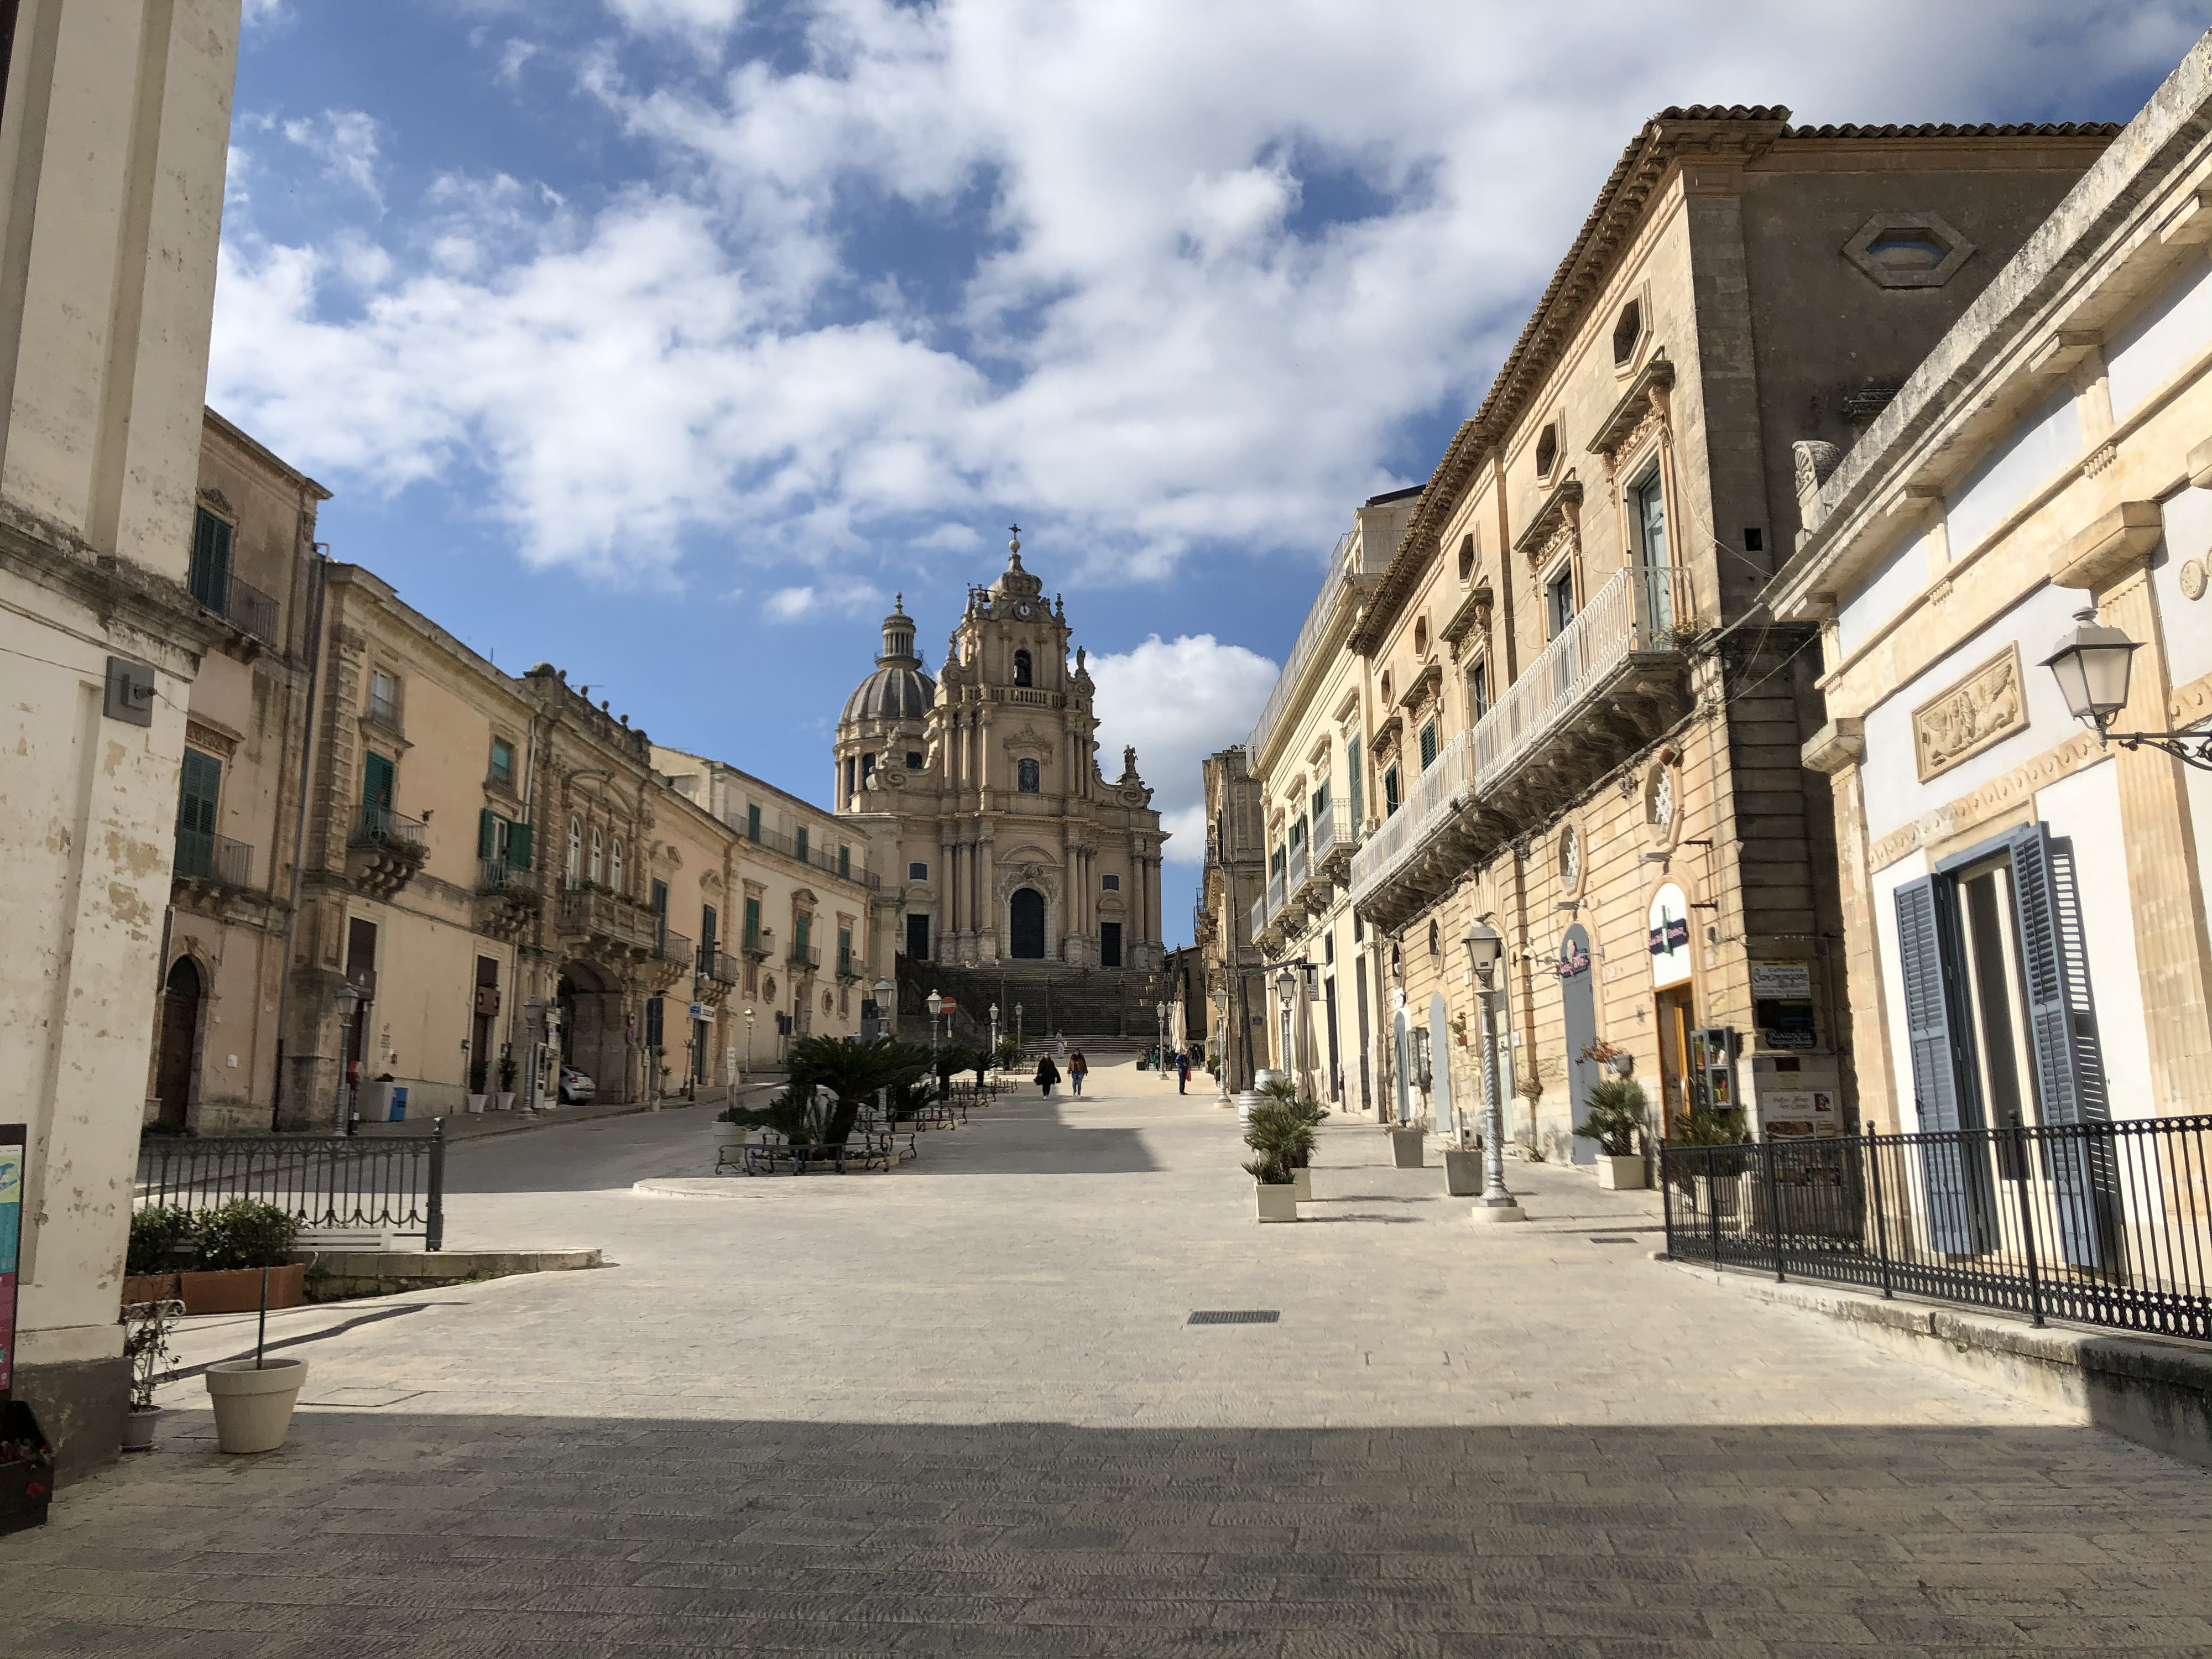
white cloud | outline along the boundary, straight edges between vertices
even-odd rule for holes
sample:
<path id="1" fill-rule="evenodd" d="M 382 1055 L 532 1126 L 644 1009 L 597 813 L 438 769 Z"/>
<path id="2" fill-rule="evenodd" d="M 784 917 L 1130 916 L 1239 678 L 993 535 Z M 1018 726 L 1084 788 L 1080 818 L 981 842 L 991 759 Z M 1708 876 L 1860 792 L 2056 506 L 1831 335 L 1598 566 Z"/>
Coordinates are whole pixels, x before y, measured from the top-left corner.
<path id="1" fill-rule="evenodd" d="M 283 137 L 323 161 L 325 178 L 359 191 L 381 209 L 384 201 L 377 174 L 380 131 L 375 119 L 362 111 L 328 110 L 314 119 L 296 118 L 283 124 Z"/>
<path id="2" fill-rule="evenodd" d="M 829 591 L 810 585 L 783 588 L 770 595 L 763 607 L 772 620 L 790 623 L 818 615 L 850 615 L 881 606 L 883 595 L 877 589 L 862 584 Z"/>
<path id="3" fill-rule="evenodd" d="M 288 18 L 287 0 L 243 0 L 242 27 L 250 28 L 284 21 Z"/>
<path id="4" fill-rule="evenodd" d="M 1135 746 L 1139 773 L 1155 791 L 1154 805 L 1172 836 L 1164 856 L 1170 861 L 1196 865 L 1204 858 L 1205 830 L 1200 765 L 1204 757 L 1247 738 L 1276 681 L 1278 665 L 1255 653 L 1204 634 L 1164 641 L 1154 634 L 1130 652 L 1091 656 L 1087 662 L 1097 685 L 1101 769 L 1110 781 L 1120 774 L 1123 745 Z"/>
<path id="5" fill-rule="evenodd" d="M 1661 104 L 1784 100 L 1806 121 L 2073 118 L 2113 113 L 2101 88 L 2175 62 L 2198 27 L 2176 0 L 2131 0 L 2089 11 L 2069 1 L 1769 8 L 1751 15 L 1732 0 L 1674 0 L 1658 13 L 1618 0 L 1536 10 L 1494 0 L 1415 0 L 1351 8 L 1336 0 L 1101 0 L 812 1 L 798 54 L 717 67 L 745 24 L 739 0 L 606 0 L 617 27 L 700 43 L 697 72 L 634 85 L 637 57 L 595 56 L 583 83 L 656 167 L 599 207 L 573 214 L 535 180 L 451 179 L 370 229 L 391 258 L 383 275 L 335 234 L 309 247 L 262 240 L 245 211 L 228 230 L 213 378 L 216 401 L 299 463 L 391 489 L 430 477 L 456 482 L 508 526 L 528 558 L 608 573 L 666 571 L 687 534 L 802 568 L 792 589 L 874 574 L 883 544 L 931 548 L 933 527 L 1011 508 L 1055 545 L 1092 549 L 1091 579 L 1157 578 L 1194 551 L 1257 553 L 1325 542 L 1356 499 L 1398 482 L 1382 467 L 1413 417 L 1470 409 L 1621 147 Z M 926 222 L 981 198 L 988 224 L 944 223 L 973 253 L 930 301 L 862 204 L 890 200 Z M 284 132 L 373 203 L 380 198 L 379 131 L 368 116 L 335 112 Z"/>

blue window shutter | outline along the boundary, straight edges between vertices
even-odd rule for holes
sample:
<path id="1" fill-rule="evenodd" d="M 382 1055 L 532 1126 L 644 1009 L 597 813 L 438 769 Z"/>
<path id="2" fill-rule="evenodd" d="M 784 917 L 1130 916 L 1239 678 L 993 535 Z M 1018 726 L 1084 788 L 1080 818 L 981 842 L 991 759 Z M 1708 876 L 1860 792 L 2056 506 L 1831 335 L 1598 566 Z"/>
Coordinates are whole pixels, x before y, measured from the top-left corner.
<path id="1" fill-rule="evenodd" d="M 1895 901 L 1905 1006 L 1918 1130 L 1931 1134 L 1980 1127 L 1978 1105 L 1969 1097 L 1968 1079 L 1960 1062 L 1954 983 L 1957 958 L 1946 911 L 1951 884 L 1936 878 L 1923 878 L 1898 888 Z M 1972 1143 L 1937 1142 L 1920 1148 L 1929 1211 L 1929 1241 L 1937 1250 L 1957 1255 L 1978 1254 L 1988 1246 L 1992 1196 L 1984 1148 Z"/>
<path id="2" fill-rule="evenodd" d="M 2046 1125 L 2101 1124 L 2110 1121 L 2110 1106 L 2092 997 L 2070 840 L 2053 839 L 2041 823 L 2019 827 L 2008 838 L 2027 1004 L 2042 1121 Z M 2108 1141 L 2051 1142 L 2047 1146 L 2061 1240 L 2069 1265 L 2093 1268 L 2105 1266 L 2115 1246 L 2119 1192 Z"/>

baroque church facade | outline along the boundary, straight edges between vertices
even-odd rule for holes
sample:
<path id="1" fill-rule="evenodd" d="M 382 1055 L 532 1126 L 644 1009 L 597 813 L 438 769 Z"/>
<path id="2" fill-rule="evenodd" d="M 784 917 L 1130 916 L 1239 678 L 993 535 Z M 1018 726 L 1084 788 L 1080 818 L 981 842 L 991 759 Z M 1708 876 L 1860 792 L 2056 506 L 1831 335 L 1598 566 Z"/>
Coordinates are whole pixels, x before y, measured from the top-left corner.
<path id="1" fill-rule="evenodd" d="M 938 676 L 927 674 L 902 598 L 884 622 L 877 665 L 845 702 L 836 733 L 834 797 L 839 816 L 870 839 L 870 869 L 882 873 L 880 922 L 904 959 L 1012 974 L 1089 969 L 1151 974 L 1162 967 L 1159 866 L 1164 833 L 1130 748 L 1119 776 L 1109 781 L 1097 765 L 1093 681 L 1072 640 L 1063 604 L 1044 599 L 1042 581 L 1024 568 L 1018 538 L 1005 571 L 988 587 L 970 587 Z"/>

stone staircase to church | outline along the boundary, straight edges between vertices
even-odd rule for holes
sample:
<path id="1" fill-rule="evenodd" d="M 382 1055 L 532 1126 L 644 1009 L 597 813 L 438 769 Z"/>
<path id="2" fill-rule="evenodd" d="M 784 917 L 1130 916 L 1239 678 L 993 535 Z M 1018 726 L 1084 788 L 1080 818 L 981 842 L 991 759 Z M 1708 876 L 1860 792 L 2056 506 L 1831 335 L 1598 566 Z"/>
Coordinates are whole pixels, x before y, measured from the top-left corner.
<path id="1" fill-rule="evenodd" d="M 1157 1023 L 1151 996 L 1153 975 L 1134 969 L 998 970 L 959 968 L 901 958 L 896 968 L 901 1036 L 927 1042 L 931 1024 L 925 1000 L 933 989 L 957 1004 L 951 1039 L 979 1047 L 988 1042 L 988 1009 L 995 1003 L 1001 1008 L 1000 1033 L 1014 1033 L 1019 1006 L 1021 1034 L 1031 1042 L 1060 1034 L 1073 1038 L 1127 1040 L 1133 1044 L 1152 1041 Z"/>

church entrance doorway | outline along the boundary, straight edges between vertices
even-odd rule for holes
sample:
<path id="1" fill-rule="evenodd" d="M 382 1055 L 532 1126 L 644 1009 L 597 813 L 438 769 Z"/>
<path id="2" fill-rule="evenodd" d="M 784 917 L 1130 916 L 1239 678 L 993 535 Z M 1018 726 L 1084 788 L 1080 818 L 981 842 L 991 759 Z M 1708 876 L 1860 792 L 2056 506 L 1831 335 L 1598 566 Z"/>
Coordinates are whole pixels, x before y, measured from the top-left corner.
<path id="1" fill-rule="evenodd" d="M 1013 891 L 1010 902 L 1009 932 L 1010 955 L 1016 959 L 1043 960 L 1046 956 L 1045 926 L 1045 902 L 1042 895 L 1034 889 L 1024 888 Z"/>
<path id="2" fill-rule="evenodd" d="M 199 1028 L 203 983 L 198 967 L 188 956 L 179 958 L 167 976 L 162 1006 L 156 1073 L 156 1096 L 159 1102 L 159 1121 L 166 1126 L 180 1129 L 186 1125 Z"/>

